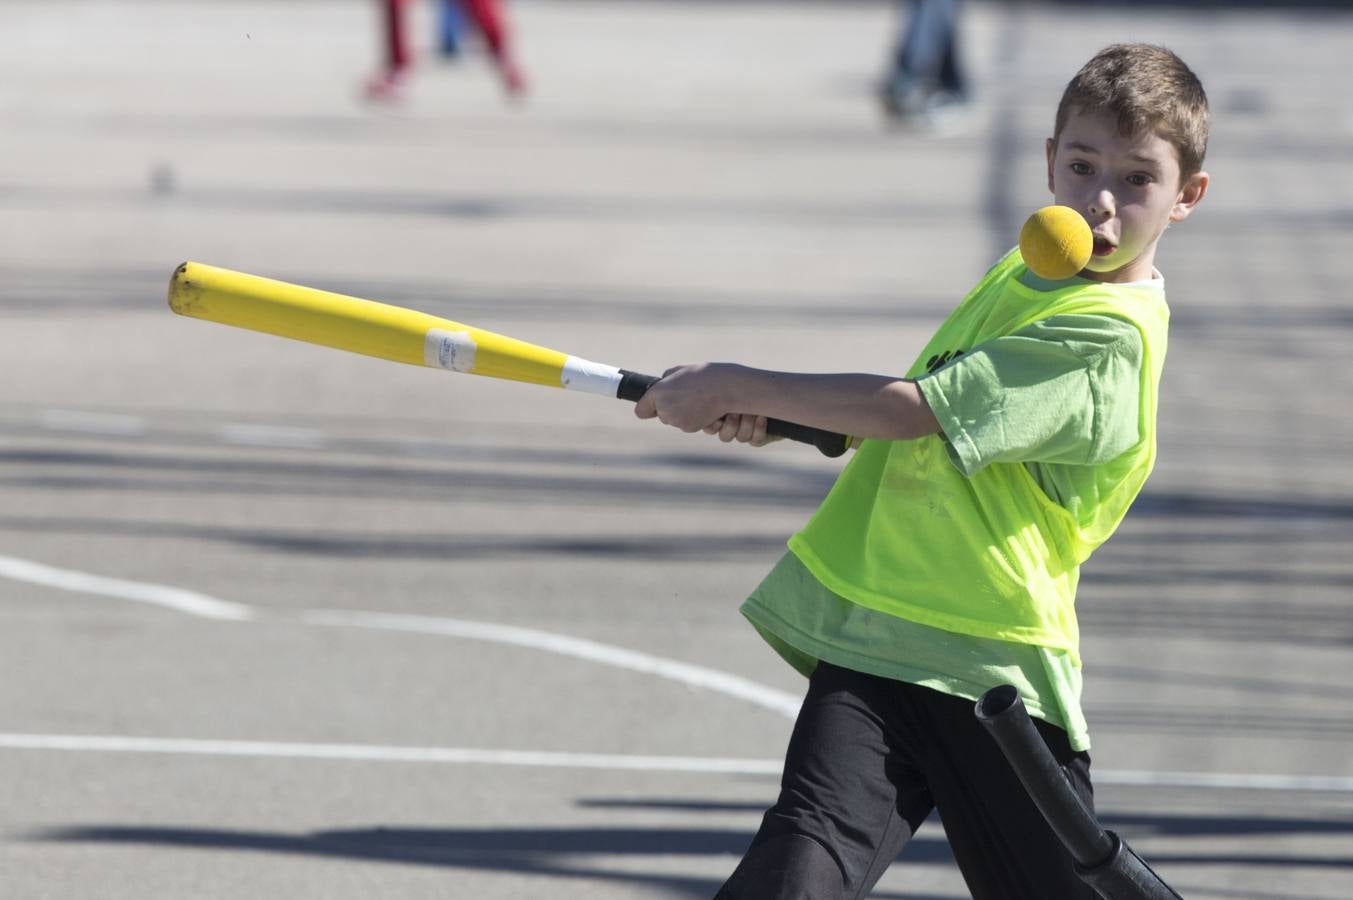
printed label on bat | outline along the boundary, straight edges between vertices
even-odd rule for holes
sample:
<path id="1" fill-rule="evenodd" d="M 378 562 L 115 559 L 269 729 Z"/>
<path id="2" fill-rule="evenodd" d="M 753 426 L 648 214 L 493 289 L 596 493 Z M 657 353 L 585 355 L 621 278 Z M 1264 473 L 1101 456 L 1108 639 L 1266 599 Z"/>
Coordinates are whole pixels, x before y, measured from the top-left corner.
<path id="1" fill-rule="evenodd" d="M 425 336 L 424 357 L 426 365 L 466 373 L 473 372 L 477 346 L 468 332 L 450 332 L 438 329 L 430 329 Z"/>

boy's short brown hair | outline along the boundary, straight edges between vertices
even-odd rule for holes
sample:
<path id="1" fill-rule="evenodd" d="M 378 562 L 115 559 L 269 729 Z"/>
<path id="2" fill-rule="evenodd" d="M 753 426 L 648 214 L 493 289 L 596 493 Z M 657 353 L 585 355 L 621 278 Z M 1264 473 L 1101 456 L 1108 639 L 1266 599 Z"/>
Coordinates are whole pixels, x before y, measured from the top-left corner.
<path id="1" fill-rule="evenodd" d="M 1182 182 L 1201 170 L 1208 140 L 1209 114 L 1207 97 L 1198 78 L 1176 54 L 1163 47 L 1139 43 L 1124 43 L 1107 46 L 1085 64 L 1067 85 L 1058 107 L 1053 138 L 1055 145 L 1073 109 L 1086 113 L 1102 113 L 1116 117 L 1120 131 L 1126 137 L 1150 129 L 1172 144 L 1178 152 Z"/>

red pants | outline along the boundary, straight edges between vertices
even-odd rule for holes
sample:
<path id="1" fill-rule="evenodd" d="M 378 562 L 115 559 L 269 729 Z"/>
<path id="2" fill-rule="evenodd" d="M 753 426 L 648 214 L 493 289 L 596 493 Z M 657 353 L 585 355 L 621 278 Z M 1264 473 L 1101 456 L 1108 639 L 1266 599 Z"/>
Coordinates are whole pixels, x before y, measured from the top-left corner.
<path id="1" fill-rule="evenodd" d="M 494 58 L 501 63 L 507 59 L 509 35 L 503 8 L 503 0 L 460 0 L 468 16 L 483 36 Z M 386 47 L 387 51 L 386 66 L 390 72 L 404 71 L 411 63 L 412 57 L 406 31 L 406 8 L 410 0 L 384 0 Z"/>

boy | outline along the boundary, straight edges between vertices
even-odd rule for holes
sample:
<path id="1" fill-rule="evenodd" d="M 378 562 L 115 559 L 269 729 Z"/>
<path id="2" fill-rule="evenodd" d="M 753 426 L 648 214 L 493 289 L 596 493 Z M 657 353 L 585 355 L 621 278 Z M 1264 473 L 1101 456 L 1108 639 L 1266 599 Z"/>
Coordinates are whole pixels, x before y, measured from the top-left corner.
<path id="1" fill-rule="evenodd" d="M 790 550 L 745 603 L 741 611 L 784 658 L 809 677 L 809 688 L 788 747 L 781 794 L 719 898 L 863 898 L 924 819 L 936 808 L 974 900 L 990 898 L 1094 898 L 973 714 L 972 700 L 997 683 L 1015 684 L 1054 754 L 1087 804 L 1092 801 L 1074 599 L 1079 566 L 1115 529 L 1154 463 L 1156 395 L 1165 350 L 1168 312 L 1153 256 L 1167 225 L 1185 219 L 1204 196 L 1208 105 L 1201 83 L 1178 57 L 1161 47 L 1126 43 L 1101 50 L 1066 86 L 1046 148 L 1049 186 L 1057 202 L 1083 214 L 1094 234 L 1094 255 L 1080 275 L 1055 283 L 1029 273 L 1016 249 L 999 261 L 943 324 L 906 376 L 789 374 L 718 363 L 674 368 L 637 404 L 636 415 L 731 440 L 764 444 L 767 415 L 861 437 L 860 447 L 813 518 L 789 543 Z"/>

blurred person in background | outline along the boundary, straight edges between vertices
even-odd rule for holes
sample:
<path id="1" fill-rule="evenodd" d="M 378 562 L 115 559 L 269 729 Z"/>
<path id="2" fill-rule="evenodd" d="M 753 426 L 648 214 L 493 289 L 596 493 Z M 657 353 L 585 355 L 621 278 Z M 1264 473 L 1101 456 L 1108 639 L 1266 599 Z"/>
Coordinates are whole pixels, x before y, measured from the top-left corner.
<path id="1" fill-rule="evenodd" d="M 460 0 L 439 0 L 439 52 L 443 57 L 454 58 L 459 56 L 465 25 L 465 17 Z"/>
<path id="2" fill-rule="evenodd" d="M 461 50 L 461 32 L 452 30 L 452 49 L 448 51 L 447 17 L 463 11 L 475 28 L 483 37 L 504 87 L 510 97 L 524 96 L 526 88 L 525 76 L 514 54 L 503 0 L 454 0 L 457 7 L 454 12 L 442 8 L 441 50 L 444 55 L 455 55 Z M 382 0 L 383 11 L 382 20 L 385 42 L 385 55 L 382 70 L 369 80 L 366 87 L 366 94 L 369 99 L 381 101 L 396 101 L 402 98 L 407 88 L 413 57 L 407 30 L 408 9 L 413 0 Z"/>
<path id="3" fill-rule="evenodd" d="M 880 98 L 886 117 L 900 124 L 945 125 L 968 108 L 969 91 L 957 47 L 962 0 L 911 0 L 910 11 L 893 50 L 890 66 L 880 86 Z"/>

